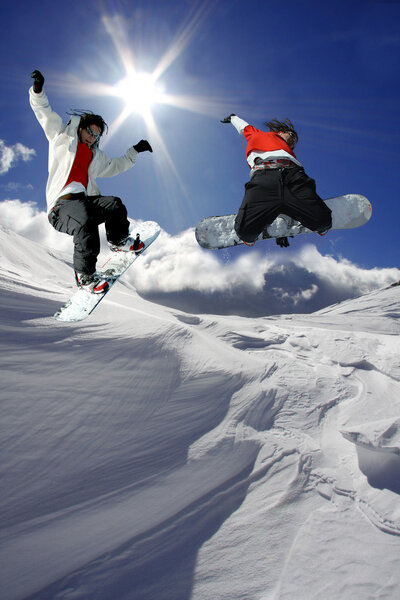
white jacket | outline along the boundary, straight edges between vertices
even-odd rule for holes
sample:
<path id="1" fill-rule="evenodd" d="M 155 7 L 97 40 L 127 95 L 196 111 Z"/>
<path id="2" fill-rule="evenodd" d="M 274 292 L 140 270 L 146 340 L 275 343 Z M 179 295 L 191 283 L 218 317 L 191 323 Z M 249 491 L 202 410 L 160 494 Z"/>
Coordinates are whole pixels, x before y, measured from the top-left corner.
<path id="1" fill-rule="evenodd" d="M 51 109 L 45 92 L 35 93 L 32 86 L 29 91 L 30 103 L 35 115 L 43 129 L 49 142 L 48 170 L 49 174 L 46 188 L 47 210 L 51 210 L 61 193 L 65 185 L 75 158 L 78 141 L 78 128 L 80 120 L 80 116 L 72 116 L 68 123 L 64 124 L 60 116 Z M 105 153 L 98 149 L 93 149 L 93 157 L 88 170 L 88 176 L 87 195 L 99 195 L 100 191 L 95 181 L 96 177 L 111 177 L 127 170 L 135 164 L 137 153 L 134 148 L 129 148 L 123 157 L 109 159 Z"/>

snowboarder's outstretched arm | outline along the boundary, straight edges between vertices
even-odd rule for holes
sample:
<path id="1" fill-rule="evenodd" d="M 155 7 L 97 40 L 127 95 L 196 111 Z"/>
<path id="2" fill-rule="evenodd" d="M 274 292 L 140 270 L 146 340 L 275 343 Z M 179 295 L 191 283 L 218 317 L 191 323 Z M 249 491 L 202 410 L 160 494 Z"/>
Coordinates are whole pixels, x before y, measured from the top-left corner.
<path id="1" fill-rule="evenodd" d="M 92 163 L 90 171 L 94 177 L 111 177 L 130 169 L 136 162 L 137 153 L 147 152 L 145 151 L 154 152 L 150 144 L 147 140 L 141 140 L 130 148 L 129 148 L 123 156 L 116 158 L 109 158 L 102 150 L 96 149 L 96 160 Z"/>
<path id="2" fill-rule="evenodd" d="M 39 70 L 34 70 L 31 75 L 34 81 L 32 86 L 29 91 L 30 103 L 35 115 L 43 129 L 48 140 L 50 140 L 64 129 L 64 125 L 60 116 L 51 109 L 49 102 L 43 88 L 45 79 Z"/>
<path id="3" fill-rule="evenodd" d="M 236 128 L 239 133 L 239 134 L 243 134 L 244 129 L 249 125 L 248 123 L 234 114 L 232 114 L 227 117 L 225 117 L 222 121 L 221 119 L 221 123 L 230 123 Z"/>

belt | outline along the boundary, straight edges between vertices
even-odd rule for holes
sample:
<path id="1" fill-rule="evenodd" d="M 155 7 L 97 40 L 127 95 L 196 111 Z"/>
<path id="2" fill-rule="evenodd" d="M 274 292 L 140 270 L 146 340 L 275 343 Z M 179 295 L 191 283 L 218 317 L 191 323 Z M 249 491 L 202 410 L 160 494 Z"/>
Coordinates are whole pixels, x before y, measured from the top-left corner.
<path id="1" fill-rule="evenodd" d="M 265 169 L 289 168 L 293 168 L 297 166 L 294 162 L 289 159 L 283 158 L 281 159 L 273 159 L 262 161 L 261 160 L 254 165 L 251 170 L 254 171 Z"/>
<path id="2" fill-rule="evenodd" d="M 78 193 L 69 193 L 62 196 L 58 197 L 57 202 L 60 200 L 69 199 L 79 198 L 80 197 L 85 196 L 84 192 L 80 192 Z"/>

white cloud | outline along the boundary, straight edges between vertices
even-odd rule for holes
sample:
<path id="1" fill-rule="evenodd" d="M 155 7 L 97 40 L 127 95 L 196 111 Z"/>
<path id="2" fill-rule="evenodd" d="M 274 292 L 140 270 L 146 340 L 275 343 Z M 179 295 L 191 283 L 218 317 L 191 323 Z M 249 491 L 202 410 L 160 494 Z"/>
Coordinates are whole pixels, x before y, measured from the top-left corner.
<path id="1" fill-rule="evenodd" d="M 125 274 L 124 279 L 132 283 L 140 294 L 148 299 L 190 312 L 205 312 L 251 316 L 261 316 L 286 313 L 308 313 L 340 301 L 361 295 L 378 288 L 384 287 L 400 279 L 400 270 L 396 268 L 363 269 L 347 260 L 322 255 L 314 245 L 306 245 L 297 253 L 288 254 L 278 250 L 241 252 L 212 252 L 201 249 L 196 242 L 193 228 L 174 236 L 163 231 L 150 250 Z M 16 198 L 0 201 L 0 224 L 46 247 L 67 252 L 72 256 L 73 247 L 72 238 L 53 229 L 48 222 L 46 213 L 39 210 L 34 202 L 22 202 Z M 103 226 L 101 232 L 103 258 L 107 250 Z"/>
<path id="2" fill-rule="evenodd" d="M 5 227 L 46 247 L 63 251 L 72 251 L 73 245 L 72 238 L 65 234 L 60 234 L 49 224 L 46 213 L 38 209 L 36 203 L 32 202 L 23 202 L 18 199 L 7 199 L 0 202 L 0 225 Z"/>
<path id="3" fill-rule="evenodd" d="M 19 190 L 33 190 L 33 185 L 31 184 L 23 184 L 16 182 L 8 182 L 8 183 L 0 185 L 0 188 L 9 192 L 15 192 Z"/>
<path id="4" fill-rule="evenodd" d="M 140 274 L 140 287 L 145 292 L 155 290 L 168 293 L 190 289 L 210 293 L 238 287 L 254 292 L 262 290 L 264 283 L 264 277 L 263 272 L 273 264 L 269 259 L 263 259 L 263 267 L 257 268 L 261 259 L 253 253 L 246 256 L 241 256 L 234 261 L 220 262 L 218 253 L 202 250 L 196 242 L 193 229 L 189 229 L 175 236 L 170 235 L 163 231 L 159 239 L 155 244 Z"/>
<path id="5" fill-rule="evenodd" d="M 295 264 L 304 268 L 310 273 L 313 273 L 324 285 L 334 287 L 355 295 L 366 293 L 377 287 L 381 287 L 399 278 L 400 271 L 396 268 L 376 269 L 363 269 L 344 258 L 338 260 L 329 255 L 325 256 L 321 255 L 314 245 L 306 245 L 299 253 L 294 260 Z"/>
<path id="6" fill-rule="evenodd" d="M 15 164 L 20 159 L 25 162 L 31 160 L 36 154 L 35 150 L 27 147 L 20 143 L 19 142 L 11 146 L 7 146 L 4 141 L 0 139 L 0 174 L 4 174 L 8 172 Z"/>
<path id="7" fill-rule="evenodd" d="M 338 260 L 330 256 L 322 256 L 314 245 L 307 245 L 296 254 L 287 255 L 276 249 L 267 254 L 253 251 L 225 261 L 220 259 L 224 254 L 202 250 L 195 240 L 193 228 L 173 237 L 163 232 L 151 253 L 143 256 L 143 260 L 137 262 L 134 269 L 128 271 L 127 277 L 135 286 L 140 294 L 152 300 L 191 312 L 214 312 L 220 314 L 238 314 L 246 316 L 258 316 L 287 313 L 308 313 L 343 300 L 361 295 L 378 288 L 386 286 L 400 279 L 400 270 L 396 268 L 372 269 L 363 269 L 345 259 Z"/>

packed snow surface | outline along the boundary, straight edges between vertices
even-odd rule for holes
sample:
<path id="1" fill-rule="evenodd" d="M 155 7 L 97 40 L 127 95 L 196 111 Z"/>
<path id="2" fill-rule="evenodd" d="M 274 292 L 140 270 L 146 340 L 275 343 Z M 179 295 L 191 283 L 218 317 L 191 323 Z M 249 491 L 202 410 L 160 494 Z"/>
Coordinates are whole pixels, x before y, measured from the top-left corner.
<path id="1" fill-rule="evenodd" d="M 73 291 L 70 257 L 53 253 L 9 231 L 0 230 L 1 342 L 1 434 L 0 559 L 2 600 L 115 600 L 312 600 L 397 599 L 400 587 L 400 435 L 399 286 L 379 290 L 308 315 L 287 315 L 256 318 L 190 314 L 143 300 L 129 283 L 121 280 L 87 320 L 75 325 L 56 322 L 51 316 Z"/>

